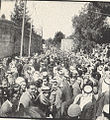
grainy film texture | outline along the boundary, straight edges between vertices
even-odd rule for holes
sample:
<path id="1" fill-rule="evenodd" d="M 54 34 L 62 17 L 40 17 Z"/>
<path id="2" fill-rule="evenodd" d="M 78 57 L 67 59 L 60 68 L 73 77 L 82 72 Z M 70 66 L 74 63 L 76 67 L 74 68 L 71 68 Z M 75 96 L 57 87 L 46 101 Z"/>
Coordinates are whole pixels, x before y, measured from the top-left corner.
<path id="1" fill-rule="evenodd" d="M 110 76 L 110 3 L 102 2 L 87 2 L 53 1 L 38 1 L 16 0 L 2 0 L 0 3 L 0 118 L 11 118 L 63 118 L 67 119 L 71 118 L 77 120 L 77 119 L 102 120 L 108 120 L 110 116 L 109 111 L 109 98 Z"/>

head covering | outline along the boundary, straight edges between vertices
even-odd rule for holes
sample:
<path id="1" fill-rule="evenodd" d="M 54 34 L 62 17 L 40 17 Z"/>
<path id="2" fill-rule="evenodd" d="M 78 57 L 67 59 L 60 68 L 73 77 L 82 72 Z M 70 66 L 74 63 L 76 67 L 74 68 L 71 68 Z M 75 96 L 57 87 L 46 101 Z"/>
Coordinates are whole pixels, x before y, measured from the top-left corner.
<path id="1" fill-rule="evenodd" d="M 76 117 L 80 115 L 81 113 L 81 107 L 80 109 L 79 105 L 75 104 L 71 104 L 69 107 L 67 112 L 70 117 Z"/>
<path id="2" fill-rule="evenodd" d="M 104 117 L 108 119 L 109 120 L 110 116 L 109 111 L 109 104 L 105 104 L 103 108 L 103 111 Z"/>
<path id="3" fill-rule="evenodd" d="M 87 93 L 91 93 L 92 91 L 92 86 L 87 84 L 85 84 L 83 88 L 84 92 Z"/>
<path id="4" fill-rule="evenodd" d="M 104 79 L 104 82 L 108 85 L 110 85 L 110 79 Z"/>
<path id="5" fill-rule="evenodd" d="M 109 114 L 109 104 L 106 104 L 105 106 L 104 104 L 103 111 L 104 112 L 108 114 Z"/>
<path id="6" fill-rule="evenodd" d="M 41 89 L 43 91 L 49 91 L 51 89 L 47 86 L 42 86 Z"/>
<path id="7" fill-rule="evenodd" d="M 45 78 L 48 74 L 47 72 L 43 72 L 42 74 Z"/>
<path id="8" fill-rule="evenodd" d="M 37 81 L 40 77 L 40 73 L 37 71 L 35 71 L 33 75 L 34 82 L 35 81 Z"/>
<path id="9" fill-rule="evenodd" d="M 55 76 L 53 79 L 52 78 L 50 82 L 53 83 L 58 83 L 58 82 Z"/>
<path id="10" fill-rule="evenodd" d="M 110 75 L 110 71 L 106 71 L 105 75 L 106 79 L 105 77 L 104 82 L 108 85 L 110 85 L 110 79 L 108 78 Z"/>
<path id="11" fill-rule="evenodd" d="M 12 103 L 8 100 L 7 100 L 2 104 L 1 108 L 1 112 L 2 114 L 6 114 L 12 111 Z"/>
<path id="12" fill-rule="evenodd" d="M 25 79 L 22 77 L 18 77 L 15 81 L 15 83 L 21 85 L 22 82 L 25 82 Z"/>

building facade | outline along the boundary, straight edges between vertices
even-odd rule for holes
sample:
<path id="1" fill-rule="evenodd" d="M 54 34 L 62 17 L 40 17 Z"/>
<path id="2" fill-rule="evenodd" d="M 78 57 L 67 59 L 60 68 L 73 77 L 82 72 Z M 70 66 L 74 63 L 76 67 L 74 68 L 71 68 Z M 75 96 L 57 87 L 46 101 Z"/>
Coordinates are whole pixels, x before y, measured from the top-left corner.
<path id="1" fill-rule="evenodd" d="M 69 51 L 67 52 L 71 51 L 75 51 L 73 50 L 77 49 L 77 47 L 79 43 L 77 40 L 70 38 L 72 39 L 69 38 L 65 38 L 61 40 L 61 50 L 64 51 Z"/>

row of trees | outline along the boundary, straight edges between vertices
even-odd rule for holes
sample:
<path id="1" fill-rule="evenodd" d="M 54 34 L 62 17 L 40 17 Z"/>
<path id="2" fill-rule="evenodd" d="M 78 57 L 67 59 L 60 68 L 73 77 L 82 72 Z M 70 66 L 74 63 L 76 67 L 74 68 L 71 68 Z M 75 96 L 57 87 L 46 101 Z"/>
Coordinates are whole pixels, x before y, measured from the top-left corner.
<path id="1" fill-rule="evenodd" d="M 96 44 L 96 43 L 101 44 L 106 43 L 110 43 L 110 29 L 109 25 L 106 20 L 110 15 L 110 3 L 100 2 L 90 2 L 86 4 L 82 10 L 79 15 L 74 16 L 72 20 L 73 28 L 74 30 L 75 28 L 75 32 L 70 36 L 68 37 L 79 41 L 79 45 L 77 49 L 81 49 L 85 50 L 85 53 L 89 53 L 92 52 L 92 47 L 93 49 Z M 53 45 L 59 48 L 60 48 L 61 40 L 62 39 L 65 37 L 63 33 L 61 32 L 57 32 L 54 37 L 54 39 L 49 38 L 47 41 L 48 45 Z"/>
<path id="2" fill-rule="evenodd" d="M 79 48 L 86 49 L 88 51 L 92 51 L 90 50 L 94 47 L 95 43 L 100 43 L 98 44 L 106 43 L 110 43 L 110 29 L 108 23 L 106 22 L 106 18 L 110 16 L 110 3 L 98 2 L 91 2 L 87 4 L 86 4 L 82 10 L 79 15 L 74 16 L 72 20 L 73 26 L 74 30 L 75 28 L 75 33 L 69 37 L 79 41 Z M 22 25 L 23 14 L 24 4 L 23 0 L 18 1 L 20 2 L 16 1 L 14 10 L 12 14 L 11 15 L 11 20 L 17 24 L 21 27 Z M 53 39 L 51 38 L 50 37 L 47 41 L 46 39 L 46 43 L 48 46 L 52 45 L 58 47 L 56 48 L 60 48 L 61 40 L 61 39 L 65 38 L 65 35 L 60 31 L 58 31 L 55 35 Z M 30 21 L 31 17 L 29 16 L 29 12 L 26 7 L 25 22 L 25 29 L 29 29 L 30 27 Z"/>
<path id="3" fill-rule="evenodd" d="M 16 0 L 15 5 L 13 13 L 12 11 L 10 18 L 11 16 L 11 21 L 15 23 L 20 27 L 22 28 L 23 17 L 24 7 L 25 4 L 23 0 Z M 24 26 L 24 33 L 25 31 L 30 29 L 31 23 L 32 19 L 31 21 L 31 15 L 30 17 L 29 12 L 27 8 L 27 6 L 25 12 Z M 32 33 L 36 33 L 34 29 L 34 25 L 32 25 Z"/>
<path id="4" fill-rule="evenodd" d="M 110 15 L 110 3 L 106 2 L 108 3 L 100 2 L 91 2 L 87 4 L 86 4 L 82 10 L 79 15 L 73 17 L 75 18 L 72 19 L 73 27 L 75 29 L 75 33 L 71 35 L 71 37 L 80 41 L 79 48 L 81 48 L 85 49 L 85 50 L 90 52 L 90 51 L 94 46 L 97 43 L 101 44 L 106 43 L 110 43 L 110 29 L 108 23 L 106 21 L 107 17 L 109 17 Z"/>
<path id="5" fill-rule="evenodd" d="M 15 5 L 14 11 L 11 13 L 11 21 L 12 21 L 18 25 L 20 26 L 18 27 L 22 27 L 23 16 L 24 4 L 23 0 L 18 1 L 16 0 Z M 53 45 L 59 48 L 61 43 L 61 39 L 65 38 L 65 35 L 60 31 L 58 31 L 55 35 L 53 39 L 51 38 L 50 37 L 47 41 L 46 39 L 46 43 L 48 46 Z M 24 29 L 26 30 L 30 28 L 30 23 L 31 17 L 29 16 L 29 12 L 27 8 L 26 7 L 25 16 L 25 26 L 24 24 L 25 28 Z M 34 30 L 33 31 L 34 33 Z"/>
<path id="6" fill-rule="evenodd" d="M 50 38 L 45 41 L 46 45 L 48 48 L 52 46 L 59 48 L 60 48 L 61 44 L 61 40 L 66 37 L 65 36 L 61 31 L 57 31 L 59 32 L 56 32 L 53 39 L 51 38 Z"/>

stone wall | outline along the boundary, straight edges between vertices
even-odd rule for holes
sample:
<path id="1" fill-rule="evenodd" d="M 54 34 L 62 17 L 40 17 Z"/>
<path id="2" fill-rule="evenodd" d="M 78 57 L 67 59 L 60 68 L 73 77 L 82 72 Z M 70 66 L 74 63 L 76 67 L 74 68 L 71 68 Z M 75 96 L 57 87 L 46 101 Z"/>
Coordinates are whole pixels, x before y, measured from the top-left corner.
<path id="1" fill-rule="evenodd" d="M 0 19 L 0 58 L 8 56 L 15 54 L 18 54 L 18 56 L 20 52 L 21 36 L 21 29 L 14 23 L 10 21 L 6 20 Z M 32 35 L 31 53 L 32 54 L 38 52 L 39 54 L 42 50 L 42 40 L 40 36 L 34 33 Z M 29 38 L 30 31 L 29 33 L 29 31 L 25 31 L 24 39 L 23 50 L 23 54 L 27 56 L 28 54 Z"/>

